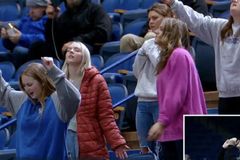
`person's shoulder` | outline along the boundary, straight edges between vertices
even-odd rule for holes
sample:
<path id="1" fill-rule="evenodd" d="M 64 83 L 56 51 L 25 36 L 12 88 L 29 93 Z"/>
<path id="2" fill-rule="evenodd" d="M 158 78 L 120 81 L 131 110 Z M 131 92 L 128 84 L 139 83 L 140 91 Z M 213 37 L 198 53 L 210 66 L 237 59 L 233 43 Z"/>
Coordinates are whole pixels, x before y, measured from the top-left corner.
<path id="1" fill-rule="evenodd" d="M 177 47 L 179 48 L 175 48 L 173 51 L 173 54 L 180 55 L 190 54 L 189 51 L 184 48 L 180 47 Z"/>
<path id="2" fill-rule="evenodd" d="M 187 49 L 183 48 L 179 48 L 181 47 L 174 49 L 171 56 L 172 61 L 175 61 L 179 63 L 184 63 L 186 62 L 190 63 L 194 63 L 193 59 L 190 53 Z"/>
<path id="3" fill-rule="evenodd" d="M 100 80 L 105 79 L 103 77 L 97 69 L 97 68 L 93 66 L 91 67 L 90 67 L 86 69 L 85 70 L 85 76 L 90 79 Z"/>
<path id="4" fill-rule="evenodd" d="M 155 42 L 155 38 L 150 38 L 152 39 L 145 40 L 143 44 L 143 46 L 155 45 L 156 43 Z"/>
<path id="5" fill-rule="evenodd" d="M 175 59 L 184 59 L 189 57 L 190 56 L 191 56 L 189 52 L 189 51 L 184 48 L 179 47 L 179 48 L 174 49 L 172 53 L 172 56 L 171 57 Z"/>

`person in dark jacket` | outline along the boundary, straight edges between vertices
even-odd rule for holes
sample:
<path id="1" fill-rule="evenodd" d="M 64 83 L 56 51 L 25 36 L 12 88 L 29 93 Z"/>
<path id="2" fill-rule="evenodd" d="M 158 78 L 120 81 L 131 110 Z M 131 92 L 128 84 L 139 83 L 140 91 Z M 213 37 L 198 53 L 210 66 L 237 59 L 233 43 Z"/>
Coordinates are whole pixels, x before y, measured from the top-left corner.
<path id="1" fill-rule="evenodd" d="M 57 8 L 52 5 L 48 5 L 46 12 L 49 18 L 47 22 L 45 27 L 46 31 L 45 34 L 46 40 L 46 44 L 40 45 L 35 46 L 32 51 L 32 55 L 38 58 L 43 54 L 47 54 L 47 56 L 53 56 L 59 58 L 64 59 L 61 54 L 61 49 L 66 42 L 73 41 L 79 41 L 85 44 L 92 54 L 95 51 L 97 44 L 102 44 L 110 40 L 111 36 L 111 21 L 108 15 L 101 6 L 93 3 L 89 0 L 64 0 L 65 7 L 65 11 L 62 12 L 60 16 L 58 16 L 60 12 L 59 8 Z M 39 55 L 35 53 L 41 54 Z"/>

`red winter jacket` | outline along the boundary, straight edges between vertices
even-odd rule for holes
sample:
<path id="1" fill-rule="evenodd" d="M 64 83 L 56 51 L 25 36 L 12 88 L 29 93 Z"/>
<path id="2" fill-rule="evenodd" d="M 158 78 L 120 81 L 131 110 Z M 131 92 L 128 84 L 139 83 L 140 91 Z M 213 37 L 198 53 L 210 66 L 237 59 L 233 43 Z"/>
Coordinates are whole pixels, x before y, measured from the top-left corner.
<path id="1" fill-rule="evenodd" d="M 92 67 L 93 68 L 86 69 L 82 82 L 80 90 L 81 96 L 81 104 L 77 112 L 77 129 L 78 141 L 80 149 L 80 158 L 85 157 L 91 157 L 109 159 L 108 152 L 106 146 L 106 142 L 112 146 L 110 147 L 114 150 L 118 147 L 127 143 L 125 139 L 121 136 L 120 131 L 116 123 L 114 118 L 114 114 L 112 108 L 112 102 L 110 94 L 106 83 L 104 79 L 100 74 L 96 68 Z"/>

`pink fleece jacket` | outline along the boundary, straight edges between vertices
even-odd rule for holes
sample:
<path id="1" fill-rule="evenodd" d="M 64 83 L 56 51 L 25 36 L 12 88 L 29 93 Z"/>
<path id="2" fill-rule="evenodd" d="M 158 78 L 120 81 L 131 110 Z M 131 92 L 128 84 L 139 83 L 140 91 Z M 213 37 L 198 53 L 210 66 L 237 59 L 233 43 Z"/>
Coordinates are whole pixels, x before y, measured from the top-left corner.
<path id="1" fill-rule="evenodd" d="M 205 100 L 203 91 L 198 73 L 193 60 L 189 52 L 182 48 L 176 48 L 173 52 L 168 61 L 164 69 L 160 73 L 157 77 L 157 90 L 159 105 L 159 117 L 158 121 L 162 123 L 166 127 L 162 135 L 159 140 L 164 142 L 165 141 L 170 141 L 179 140 L 183 139 L 183 115 L 190 114 L 205 114 L 207 113 Z"/>

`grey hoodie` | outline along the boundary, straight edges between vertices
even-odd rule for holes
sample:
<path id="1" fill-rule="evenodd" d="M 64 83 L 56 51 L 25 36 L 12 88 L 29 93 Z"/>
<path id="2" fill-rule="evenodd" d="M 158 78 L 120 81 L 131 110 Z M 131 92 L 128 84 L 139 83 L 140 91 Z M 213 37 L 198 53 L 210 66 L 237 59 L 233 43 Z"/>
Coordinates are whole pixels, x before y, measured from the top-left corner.
<path id="1" fill-rule="evenodd" d="M 137 79 L 137 85 L 135 89 L 135 94 L 138 98 L 138 101 L 157 101 L 156 81 L 156 67 L 159 60 L 160 52 L 160 50 L 157 44 L 155 44 L 155 38 L 151 38 L 153 39 L 146 40 L 140 49 L 139 49 L 134 62 L 133 67 L 133 72 L 135 76 Z"/>
<path id="2" fill-rule="evenodd" d="M 240 96 L 240 37 L 235 37 L 231 36 L 226 38 L 223 43 L 222 43 L 220 34 L 221 30 L 227 22 L 227 19 L 213 18 L 209 16 L 205 16 L 205 17 L 201 14 L 195 11 L 191 8 L 187 6 L 184 6 L 182 2 L 175 0 L 171 7 L 172 7 L 179 19 L 187 23 L 190 30 L 195 33 L 197 37 L 198 37 L 205 42 L 213 46 L 215 51 L 215 60 L 216 76 L 217 88 L 219 92 L 219 97 L 235 97 Z M 233 36 L 240 27 L 240 24 L 233 24 Z M 207 58 L 206 61 L 207 64 Z"/>

